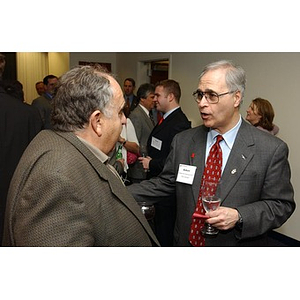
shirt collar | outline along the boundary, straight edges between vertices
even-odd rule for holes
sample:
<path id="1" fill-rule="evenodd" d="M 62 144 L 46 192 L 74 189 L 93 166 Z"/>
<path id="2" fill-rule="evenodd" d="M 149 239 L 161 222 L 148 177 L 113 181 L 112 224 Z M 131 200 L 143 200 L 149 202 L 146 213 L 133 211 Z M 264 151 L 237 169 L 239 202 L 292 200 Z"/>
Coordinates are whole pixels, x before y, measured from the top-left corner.
<path id="1" fill-rule="evenodd" d="M 178 106 L 173 109 L 167 112 L 163 115 L 164 120 L 165 119 L 173 112 L 178 109 L 179 109 L 180 106 Z"/>
<path id="2" fill-rule="evenodd" d="M 149 116 L 149 110 L 145 107 L 143 105 L 139 104 L 139 105 L 148 116 Z"/>
<path id="3" fill-rule="evenodd" d="M 225 142 L 229 149 L 232 149 L 237 133 L 241 125 L 242 121 L 241 115 L 240 115 L 238 123 L 231 129 L 222 135 L 224 142 Z M 215 143 L 217 135 L 221 134 L 213 129 L 208 132 L 207 142 L 209 146 L 211 146 Z"/>
<path id="4" fill-rule="evenodd" d="M 84 144 L 85 144 L 88 149 L 103 163 L 107 163 L 109 158 L 107 155 L 100 150 L 84 139 L 78 136 L 76 137 Z"/>

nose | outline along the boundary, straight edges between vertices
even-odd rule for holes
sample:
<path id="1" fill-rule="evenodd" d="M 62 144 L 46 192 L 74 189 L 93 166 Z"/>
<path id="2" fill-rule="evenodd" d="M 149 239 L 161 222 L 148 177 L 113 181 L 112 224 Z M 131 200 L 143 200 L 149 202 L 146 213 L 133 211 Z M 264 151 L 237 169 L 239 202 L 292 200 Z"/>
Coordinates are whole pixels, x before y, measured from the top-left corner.
<path id="1" fill-rule="evenodd" d="M 202 97 L 199 101 L 198 99 L 198 106 L 203 107 L 203 106 L 207 106 L 208 102 L 206 97 L 204 93 Z"/>
<path id="2" fill-rule="evenodd" d="M 125 112 L 122 112 L 122 116 L 121 121 L 122 125 L 126 125 L 127 123 L 127 119 L 124 113 Z"/>

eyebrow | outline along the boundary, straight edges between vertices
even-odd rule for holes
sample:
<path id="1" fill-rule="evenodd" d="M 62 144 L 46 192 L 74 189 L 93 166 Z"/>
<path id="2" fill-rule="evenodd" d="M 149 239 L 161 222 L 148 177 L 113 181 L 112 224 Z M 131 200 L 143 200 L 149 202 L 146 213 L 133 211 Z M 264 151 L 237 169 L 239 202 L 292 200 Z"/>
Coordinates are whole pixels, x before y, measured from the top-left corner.
<path id="1" fill-rule="evenodd" d="M 211 89 L 205 89 L 205 91 L 202 91 L 202 90 L 198 88 L 197 91 L 199 91 L 203 93 L 212 93 L 219 94 L 217 92 Z"/>

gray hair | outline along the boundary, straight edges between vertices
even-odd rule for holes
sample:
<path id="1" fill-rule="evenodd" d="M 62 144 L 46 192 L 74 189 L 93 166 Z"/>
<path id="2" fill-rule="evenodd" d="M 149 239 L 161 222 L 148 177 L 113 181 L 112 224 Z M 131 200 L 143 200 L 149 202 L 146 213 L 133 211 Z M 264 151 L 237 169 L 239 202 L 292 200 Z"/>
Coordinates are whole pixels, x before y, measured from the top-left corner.
<path id="1" fill-rule="evenodd" d="M 239 90 L 241 93 L 242 100 L 243 99 L 246 86 L 246 77 L 244 69 L 230 61 L 226 60 L 219 60 L 221 61 L 214 62 L 207 65 L 204 69 L 200 75 L 200 80 L 208 71 L 220 69 L 225 69 L 227 70 L 226 77 L 226 82 L 227 86 L 230 91 L 234 91 Z"/>
<path id="2" fill-rule="evenodd" d="M 109 118 L 110 116 L 111 99 L 113 98 L 113 91 L 108 76 L 113 76 L 105 71 L 102 67 L 95 65 L 97 66 L 79 66 L 72 69 L 60 77 L 58 83 L 53 100 L 52 124 L 54 129 L 58 131 L 73 132 L 84 128 L 93 112 L 98 109 Z"/>

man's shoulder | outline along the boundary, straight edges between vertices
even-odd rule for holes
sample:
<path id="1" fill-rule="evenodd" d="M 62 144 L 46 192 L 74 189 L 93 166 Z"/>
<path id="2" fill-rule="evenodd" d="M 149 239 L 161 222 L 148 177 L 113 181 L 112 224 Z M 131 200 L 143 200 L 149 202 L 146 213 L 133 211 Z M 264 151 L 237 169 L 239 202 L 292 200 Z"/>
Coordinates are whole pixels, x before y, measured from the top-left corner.
<path id="1" fill-rule="evenodd" d="M 32 101 L 32 104 L 33 106 L 37 104 L 41 104 L 48 103 L 48 101 L 46 97 L 42 95 L 43 96 L 40 96 L 36 98 Z"/>
<path id="2" fill-rule="evenodd" d="M 137 106 L 130 114 L 130 119 L 131 117 L 136 118 L 141 118 L 142 116 L 146 116 L 146 114 L 143 110 L 138 104 Z"/>
<path id="3" fill-rule="evenodd" d="M 261 130 L 250 124 L 244 120 L 243 120 L 237 136 L 237 138 L 245 140 L 247 144 L 255 144 L 259 147 L 264 148 L 271 148 L 276 147 L 280 144 L 286 144 L 283 140 L 278 137 L 273 135 L 268 132 Z"/>
<path id="4" fill-rule="evenodd" d="M 189 128 L 180 132 L 176 135 L 178 139 L 183 139 L 181 140 L 189 139 L 194 136 L 199 135 L 203 135 L 207 134 L 207 128 L 205 126 L 201 125 L 196 127 L 190 128 Z"/>
<path id="5" fill-rule="evenodd" d="M 18 115 L 23 116 L 27 114 L 33 114 L 35 113 L 35 109 L 26 103 L 24 103 L 21 101 L 7 94 L 4 94 L 0 96 L 1 102 L 0 104 L 2 112 L 12 110 L 15 115 Z"/>

